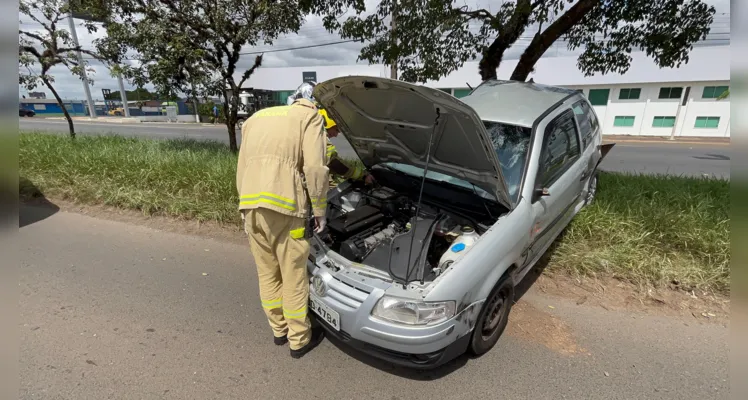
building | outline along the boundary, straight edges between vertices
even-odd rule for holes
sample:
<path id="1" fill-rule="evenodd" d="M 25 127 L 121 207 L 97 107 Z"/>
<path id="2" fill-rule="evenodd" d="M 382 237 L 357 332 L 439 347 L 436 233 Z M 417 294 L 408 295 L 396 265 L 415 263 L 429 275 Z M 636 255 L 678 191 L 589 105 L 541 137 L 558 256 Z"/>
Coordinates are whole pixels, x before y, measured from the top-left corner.
<path id="1" fill-rule="evenodd" d="M 695 47 L 690 54 L 688 63 L 676 68 L 660 68 L 643 53 L 634 53 L 630 69 L 624 74 L 610 74 L 587 77 L 577 69 L 577 56 L 542 58 L 535 66 L 535 73 L 529 76 L 537 83 L 582 90 L 589 99 L 600 119 L 604 134 L 690 137 L 730 137 L 730 101 L 715 99 L 730 86 L 730 46 Z M 358 65 L 272 68 L 258 68 L 245 84 L 255 88 L 275 91 L 278 103 L 285 103 L 285 99 L 304 80 L 324 81 L 335 77 L 355 75 L 389 77 L 389 68 L 382 65 Z M 459 98 L 470 94 L 471 88 L 480 84 L 477 62 L 470 62 L 447 77 L 424 84 L 449 93 Z M 498 79 L 508 79 L 518 60 L 505 60 L 498 70 Z"/>
<path id="2" fill-rule="evenodd" d="M 27 98 L 19 100 L 20 107 L 32 110 L 39 116 L 52 117 L 64 116 L 63 111 L 56 99 L 43 99 Z M 72 116 L 84 116 L 88 115 L 88 112 L 85 101 L 75 100 L 64 100 L 63 103 L 68 112 Z"/>

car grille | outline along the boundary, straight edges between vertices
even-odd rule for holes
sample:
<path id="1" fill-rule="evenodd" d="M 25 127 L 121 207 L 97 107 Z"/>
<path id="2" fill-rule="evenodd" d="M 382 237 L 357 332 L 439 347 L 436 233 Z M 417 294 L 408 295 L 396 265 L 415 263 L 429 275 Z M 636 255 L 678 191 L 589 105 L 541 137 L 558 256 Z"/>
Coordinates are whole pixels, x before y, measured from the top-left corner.
<path id="1" fill-rule="evenodd" d="M 326 294 L 327 296 L 348 307 L 354 310 L 358 309 L 368 296 L 370 294 L 363 290 L 356 288 L 349 284 L 344 282 L 337 277 L 333 277 L 333 279 L 328 282 L 328 290 Z"/>

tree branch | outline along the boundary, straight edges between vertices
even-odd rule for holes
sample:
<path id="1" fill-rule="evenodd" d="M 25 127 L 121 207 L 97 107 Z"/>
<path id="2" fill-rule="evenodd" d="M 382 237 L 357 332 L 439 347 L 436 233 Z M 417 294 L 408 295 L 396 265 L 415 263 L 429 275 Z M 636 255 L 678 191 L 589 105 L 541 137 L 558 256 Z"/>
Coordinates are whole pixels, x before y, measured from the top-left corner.
<path id="1" fill-rule="evenodd" d="M 260 67 L 262 63 L 263 56 L 262 54 L 257 56 L 256 57 L 253 66 L 246 71 L 243 74 L 238 86 L 242 87 L 246 80 L 253 74 L 256 69 Z"/>

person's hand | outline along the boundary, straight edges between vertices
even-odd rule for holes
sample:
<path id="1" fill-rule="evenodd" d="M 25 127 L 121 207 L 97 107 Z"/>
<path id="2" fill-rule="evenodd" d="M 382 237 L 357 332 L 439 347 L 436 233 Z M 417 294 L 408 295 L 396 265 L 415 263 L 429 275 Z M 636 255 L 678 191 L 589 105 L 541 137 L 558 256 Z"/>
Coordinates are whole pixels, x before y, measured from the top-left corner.
<path id="1" fill-rule="evenodd" d="M 365 177 L 365 184 L 367 185 L 371 185 L 375 183 L 375 179 L 372 174 L 367 173 Z"/>
<path id="2" fill-rule="evenodd" d="M 320 217 L 314 217 L 315 226 L 314 231 L 314 232 L 319 234 L 323 231 L 326 226 L 326 217 L 322 216 Z"/>

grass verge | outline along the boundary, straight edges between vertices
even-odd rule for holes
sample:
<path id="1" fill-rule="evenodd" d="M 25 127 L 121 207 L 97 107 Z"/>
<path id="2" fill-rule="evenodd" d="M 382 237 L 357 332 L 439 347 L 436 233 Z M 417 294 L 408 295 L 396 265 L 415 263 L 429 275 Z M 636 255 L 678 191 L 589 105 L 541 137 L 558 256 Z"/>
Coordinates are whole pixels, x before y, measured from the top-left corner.
<path id="1" fill-rule="evenodd" d="M 729 181 L 712 179 L 601 173 L 597 202 L 577 216 L 551 255 L 549 270 L 583 276 L 613 277 L 648 287 L 678 287 L 686 290 L 701 289 L 728 294 L 730 277 L 729 214 Z M 159 215 L 231 224 L 239 223 L 234 179 L 236 158 L 223 144 L 184 140 L 156 141 L 107 136 L 99 137 L 80 137 L 73 141 L 65 137 L 27 132 L 19 135 L 21 190 L 22 199 L 41 195 L 86 204 L 99 204 L 139 210 L 148 215 Z"/>

